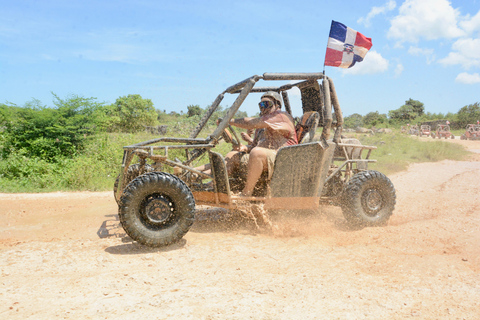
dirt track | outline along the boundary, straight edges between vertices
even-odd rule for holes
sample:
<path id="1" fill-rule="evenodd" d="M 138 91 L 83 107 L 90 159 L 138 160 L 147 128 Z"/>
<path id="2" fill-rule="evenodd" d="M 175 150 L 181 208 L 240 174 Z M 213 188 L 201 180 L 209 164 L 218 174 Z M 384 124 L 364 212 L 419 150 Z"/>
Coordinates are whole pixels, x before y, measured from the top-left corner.
<path id="1" fill-rule="evenodd" d="M 276 222 L 282 232 L 276 235 L 257 233 L 242 226 L 232 229 L 218 223 L 207 229 L 197 223 L 180 243 L 167 248 L 152 250 L 130 242 L 116 226 L 116 206 L 111 193 L 0 194 L 0 319 L 305 319 L 479 319 L 480 313 L 480 154 L 473 154 L 470 161 L 448 161 L 412 165 L 409 170 L 390 177 L 397 189 L 397 206 L 388 226 L 352 231 L 347 230 L 339 208 L 328 208 L 311 215 Z M 473 150 L 480 151 L 480 141 L 455 141 Z"/>

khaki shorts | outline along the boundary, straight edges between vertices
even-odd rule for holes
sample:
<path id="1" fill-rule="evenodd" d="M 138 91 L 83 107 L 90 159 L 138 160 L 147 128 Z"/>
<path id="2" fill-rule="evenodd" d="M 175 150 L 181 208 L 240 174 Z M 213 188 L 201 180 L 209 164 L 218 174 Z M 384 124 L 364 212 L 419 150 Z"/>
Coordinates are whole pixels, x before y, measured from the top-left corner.
<path id="1" fill-rule="evenodd" d="M 267 179 L 270 180 L 273 174 L 275 160 L 277 151 L 272 149 L 268 149 L 264 148 L 265 151 L 267 156 Z M 245 177 L 247 176 L 248 168 L 249 154 L 245 153 L 241 156 L 240 163 L 240 173 Z"/>

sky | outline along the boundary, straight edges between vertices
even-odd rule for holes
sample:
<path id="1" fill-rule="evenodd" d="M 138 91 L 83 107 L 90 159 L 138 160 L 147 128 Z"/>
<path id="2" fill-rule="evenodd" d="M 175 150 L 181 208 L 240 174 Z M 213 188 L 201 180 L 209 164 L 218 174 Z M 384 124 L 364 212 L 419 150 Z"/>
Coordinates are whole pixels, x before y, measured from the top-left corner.
<path id="1" fill-rule="evenodd" d="M 49 107 L 53 107 L 53 93 L 63 99 L 76 95 L 106 103 L 114 103 L 117 98 L 131 94 L 140 94 L 143 98 L 152 100 L 156 109 L 168 111 L 185 112 L 190 104 L 206 108 L 228 87 L 249 77 L 267 72 L 322 72 L 331 21 L 338 21 L 372 39 L 373 45 L 363 61 L 348 69 L 325 66 L 326 75 L 333 79 L 344 116 L 374 112 L 387 113 L 402 106 L 410 98 L 424 103 L 425 111 L 433 113 L 455 113 L 464 106 L 480 101 L 480 0 L 418 0 L 324 1 L 320 0 L 274 1 L 253 0 L 231 1 L 137 0 L 133 1 L 77 0 L 0 0 L 0 103 L 9 103 L 21 106 L 34 99 Z M 258 112 L 259 95 L 248 98 L 240 109 L 252 115 Z M 220 105 L 228 108 L 236 96 L 227 95 Z M 294 94 L 292 100 L 294 116 L 299 107 L 299 97 Z M 256 85 L 267 85 L 261 81 Z"/>

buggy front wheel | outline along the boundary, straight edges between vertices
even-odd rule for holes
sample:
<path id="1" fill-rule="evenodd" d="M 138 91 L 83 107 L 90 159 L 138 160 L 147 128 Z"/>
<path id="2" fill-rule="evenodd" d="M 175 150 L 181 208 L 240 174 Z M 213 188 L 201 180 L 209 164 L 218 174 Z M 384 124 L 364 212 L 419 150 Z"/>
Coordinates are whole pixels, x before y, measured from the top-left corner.
<path id="1" fill-rule="evenodd" d="M 154 171 L 154 168 L 148 164 L 145 164 L 143 171 L 142 172 L 140 164 L 133 164 L 128 167 L 126 175 L 125 183 L 123 186 L 123 188 L 131 182 L 129 181 L 131 181 L 142 173 L 146 172 L 150 172 Z M 118 175 L 114 183 L 114 189 L 113 187 L 115 201 L 119 204 L 119 200 L 117 198 L 118 190 L 118 186 L 120 178 L 120 175 Z"/>
<path id="2" fill-rule="evenodd" d="M 184 182 L 177 177 L 167 173 L 161 172 L 150 172 L 142 175 L 131 181 L 125 189 L 120 199 L 119 206 L 119 216 L 122 226 L 127 234 L 134 240 L 144 245 L 154 247 L 165 246 L 177 242 L 187 233 L 194 221 L 195 207 L 195 200 L 190 190 Z"/>
<path id="3" fill-rule="evenodd" d="M 395 206 L 396 198 L 394 186 L 388 177 L 377 171 L 369 170 L 356 173 L 348 182 L 342 196 L 342 203 L 341 205 L 343 214 L 349 224 L 355 227 L 364 227 L 381 226 L 386 224 L 393 212 Z"/>

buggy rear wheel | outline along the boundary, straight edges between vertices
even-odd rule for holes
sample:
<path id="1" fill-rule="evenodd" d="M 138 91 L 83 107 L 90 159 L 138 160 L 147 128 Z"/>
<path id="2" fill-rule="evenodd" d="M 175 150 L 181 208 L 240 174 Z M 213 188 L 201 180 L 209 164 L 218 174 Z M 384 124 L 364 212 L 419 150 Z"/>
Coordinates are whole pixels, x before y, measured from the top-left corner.
<path id="1" fill-rule="evenodd" d="M 377 171 L 370 170 L 360 172 L 354 175 L 348 182 L 342 196 L 342 212 L 349 224 L 355 227 L 365 227 L 380 226 L 385 224 L 393 213 L 396 200 L 395 189 L 389 178 Z"/>
<path id="2" fill-rule="evenodd" d="M 177 177 L 167 173 L 161 172 L 150 172 L 142 175 L 134 179 L 125 189 L 120 200 L 119 207 L 119 216 L 122 226 L 127 234 L 134 240 L 144 245 L 155 247 L 165 246 L 178 241 L 187 233 L 194 221 L 195 209 L 195 200 L 190 190 L 184 182 Z"/>

